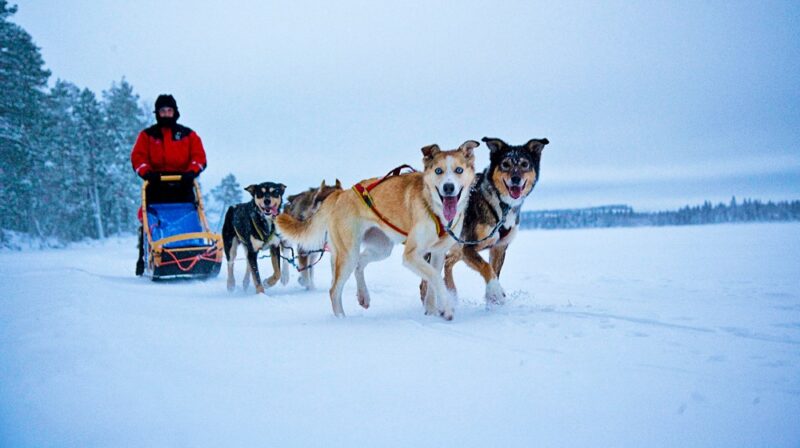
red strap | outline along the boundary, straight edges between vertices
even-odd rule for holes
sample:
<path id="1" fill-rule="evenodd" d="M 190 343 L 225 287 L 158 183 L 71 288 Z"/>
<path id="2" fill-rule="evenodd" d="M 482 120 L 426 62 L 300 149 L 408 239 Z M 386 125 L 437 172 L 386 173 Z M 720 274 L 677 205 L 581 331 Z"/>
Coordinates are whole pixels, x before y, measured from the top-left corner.
<path id="1" fill-rule="evenodd" d="M 408 237 L 408 233 L 390 222 L 381 214 L 375 206 L 369 193 L 369 189 L 364 187 L 360 184 L 355 184 L 353 187 L 370 210 L 382 221 L 391 228 L 404 236 Z"/>
<path id="2" fill-rule="evenodd" d="M 366 187 L 366 191 L 369 192 L 378 185 L 383 182 L 387 179 L 391 177 L 398 176 L 400 175 L 402 170 L 406 168 L 410 170 L 410 172 L 417 172 L 412 166 L 405 164 L 394 169 L 389 172 L 384 176 Z"/>
<path id="3" fill-rule="evenodd" d="M 389 172 L 387 175 L 366 187 L 357 182 L 353 187 L 367 207 L 371 209 L 378 218 L 391 228 L 404 236 L 408 237 L 408 233 L 390 222 L 384 215 L 382 215 L 376 207 L 370 193 L 371 190 L 390 177 L 400 175 L 401 169 L 408 168 L 413 172 L 417 172 L 414 168 L 408 165 L 402 165 Z M 447 232 L 439 217 L 430 211 L 429 212 L 437 227 L 437 233 L 440 238 L 445 236 Z"/>
<path id="4" fill-rule="evenodd" d="M 163 251 L 173 259 L 170 261 L 163 261 L 158 265 L 160 266 L 176 264 L 179 269 L 184 272 L 188 272 L 201 260 L 217 262 L 216 257 L 217 248 L 215 246 L 206 250 L 206 252 L 190 257 L 179 259 L 176 256 L 171 250 L 165 248 Z M 190 261 L 188 266 L 184 267 L 181 262 Z"/>

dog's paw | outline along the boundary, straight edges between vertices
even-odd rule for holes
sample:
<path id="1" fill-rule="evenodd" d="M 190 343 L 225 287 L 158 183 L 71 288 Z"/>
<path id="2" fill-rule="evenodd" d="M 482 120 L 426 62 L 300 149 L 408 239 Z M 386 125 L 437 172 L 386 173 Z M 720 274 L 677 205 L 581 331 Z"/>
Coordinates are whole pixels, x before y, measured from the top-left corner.
<path id="1" fill-rule="evenodd" d="M 486 286 L 486 290 L 485 297 L 487 305 L 501 305 L 505 303 L 505 299 L 506 295 L 502 287 L 497 279 L 492 279 Z"/>
<path id="2" fill-rule="evenodd" d="M 263 281 L 263 286 L 268 288 L 273 286 L 278 283 L 279 278 L 274 276 L 272 276 Z"/>
<path id="3" fill-rule="evenodd" d="M 256 294 L 264 294 L 265 292 L 265 288 L 261 285 L 257 285 L 255 289 L 256 290 Z"/>
<path id="4" fill-rule="evenodd" d="M 368 292 L 366 291 L 358 291 L 357 294 L 358 301 L 359 305 L 363 307 L 364 309 L 368 309 L 370 305 L 370 297 Z"/>
<path id="5" fill-rule="evenodd" d="M 235 290 L 235 280 L 233 279 L 229 279 L 226 285 L 227 291 L 232 292 Z"/>

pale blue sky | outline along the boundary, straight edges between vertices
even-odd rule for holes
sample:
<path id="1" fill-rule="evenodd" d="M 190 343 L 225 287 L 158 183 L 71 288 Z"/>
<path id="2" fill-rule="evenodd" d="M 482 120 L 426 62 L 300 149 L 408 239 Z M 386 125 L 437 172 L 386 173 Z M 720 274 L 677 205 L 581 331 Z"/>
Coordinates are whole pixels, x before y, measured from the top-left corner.
<path id="1" fill-rule="evenodd" d="M 136 2 L 22 1 L 14 19 L 31 33 L 53 75 L 99 92 L 124 75 L 149 104 L 162 91 L 176 95 L 184 124 L 196 129 L 206 144 L 210 165 L 204 176 L 207 188 L 231 171 L 243 184 L 271 180 L 287 183 L 290 193 L 338 176 L 345 184 L 384 173 L 400 163 L 420 164 L 419 148 L 434 142 L 448 148 L 488 134 L 517 144 L 538 136 L 551 139 L 543 155 L 541 181 L 525 207 L 531 209 L 626 203 L 649 210 L 708 199 L 728 201 L 731 195 L 769 199 L 800 198 L 800 2 L 422 2 L 222 2 L 145 0 Z M 480 147 L 480 166 L 487 164 L 486 147 Z"/>

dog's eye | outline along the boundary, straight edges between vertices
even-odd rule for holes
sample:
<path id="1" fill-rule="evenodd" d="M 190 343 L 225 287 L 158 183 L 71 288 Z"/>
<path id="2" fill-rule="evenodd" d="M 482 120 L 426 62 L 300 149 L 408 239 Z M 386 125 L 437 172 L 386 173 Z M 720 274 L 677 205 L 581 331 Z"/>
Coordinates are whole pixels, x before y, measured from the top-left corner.
<path id="1" fill-rule="evenodd" d="M 435 171 L 436 174 L 439 175 L 443 174 L 443 172 L 444 172 L 442 168 L 436 168 Z"/>
<path id="2" fill-rule="evenodd" d="M 527 170 L 529 167 L 529 162 L 526 160 L 522 160 L 520 163 L 520 167 L 523 169 Z"/>
<path id="3" fill-rule="evenodd" d="M 457 167 L 455 170 L 455 173 L 460 174 L 462 174 L 464 171 L 465 170 L 461 167 Z"/>
<path id="4" fill-rule="evenodd" d="M 501 169 L 502 169 L 506 171 L 511 169 L 512 165 L 510 161 L 508 160 L 504 160 L 501 164 Z"/>

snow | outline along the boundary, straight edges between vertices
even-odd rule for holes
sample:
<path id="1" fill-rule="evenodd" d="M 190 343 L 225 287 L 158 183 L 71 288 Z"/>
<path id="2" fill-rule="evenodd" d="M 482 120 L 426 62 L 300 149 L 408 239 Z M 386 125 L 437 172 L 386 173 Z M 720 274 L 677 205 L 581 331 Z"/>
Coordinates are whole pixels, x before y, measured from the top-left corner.
<path id="1" fill-rule="evenodd" d="M 317 265 L 316 291 L 306 292 L 295 279 L 262 295 L 226 292 L 224 273 L 212 281 L 157 283 L 134 277 L 135 241 L 127 238 L 41 251 L 0 251 L 0 446 L 620 446 L 797 447 L 800 435 L 800 223 L 681 227 L 522 231 L 510 249 L 501 278 L 508 302 L 487 310 L 482 300 L 486 288 L 479 276 L 460 264 L 454 272 L 460 295 L 454 322 L 423 315 L 415 276 L 400 265 L 400 250 L 365 271 L 372 298 L 369 311 L 358 306 L 352 277 L 344 290 L 346 319 L 334 319 L 326 292 L 331 277 L 327 260 Z M 270 272 L 269 260 L 261 260 L 262 272 Z M 237 262 L 238 284 L 245 264 Z"/>

